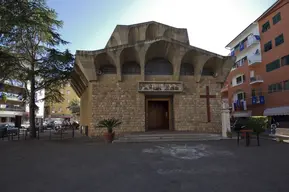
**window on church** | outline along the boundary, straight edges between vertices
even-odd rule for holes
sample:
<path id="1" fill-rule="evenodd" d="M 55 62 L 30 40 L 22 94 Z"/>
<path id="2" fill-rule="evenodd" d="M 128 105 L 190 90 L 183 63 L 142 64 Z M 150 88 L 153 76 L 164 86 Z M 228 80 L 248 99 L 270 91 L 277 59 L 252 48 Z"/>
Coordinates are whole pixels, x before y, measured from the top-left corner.
<path id="1" fill-rule="evenodd" d="M 127 62 L 129 63 L 124 63 L 122 66 L 122 74 L 128 75 L 133 74 L 141 74 L 141 72 L 140 65 L 138 63 L 134 62 Z"/>
<path id="2" fill-rule="evenodd" d="M 145 75 L 173 75 L 173 68 L 171 63 L 165 59 L 161 59 L 157 58 L 159 59 L 154 59 L 147 62 L 145 66 Z"/>
<path id="3" fill-rule="evenodd" d="M 104 65 L 100 67 L 100 72 L 101 70 L 102 74 L 116 74 L 116 67 L 112 65 Z"/>
<path id="4" fill-rule="evenodd" d="M 202 71 L 202 76 L 213 76 L 214 75 L 214 71 L 212 69 L 208 69 L 204 68 Z"/>
<path id="5" fill-rule="evenodd" d="M 189 75 L 194 75 L 194 66 L 192 64 L 188 63 L 183 63 L 181 64 L 180 75 L 191 76 Z"/>

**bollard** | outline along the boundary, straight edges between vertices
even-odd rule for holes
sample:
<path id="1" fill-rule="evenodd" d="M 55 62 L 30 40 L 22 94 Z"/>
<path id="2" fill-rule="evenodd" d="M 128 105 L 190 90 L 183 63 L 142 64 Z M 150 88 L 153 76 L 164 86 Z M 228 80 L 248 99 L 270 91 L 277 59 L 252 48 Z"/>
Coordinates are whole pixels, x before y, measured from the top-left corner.
<path id="1" fill-rule="evenodd" d="M 88 136 L 88 126 L 85 126 L 85 135 Z"/>
<path id="2" fill-rule="evenodd" d="M 37 136 L 39 141 L 39 133 L 40 131 L 38 127 L 38 135 Z"/>
<path id="3" fill-rule="evenodd" d="M 49 140 L 51 140 L 51 127 L 49 130 L 50 134 L 49 135 Z"/>
<path id="4" fill-rule="evenodd" d="M 62 128 L 60 128 L 60 132 L 61 131 L 60 133 L 61 139 L 62 141 Z"/>
<path id="5" fill-rule="evenodd" d="M 18 130 L 18 140 L 20 140 L 20 128 L 18 128 L 17 132 Z"/>
<path id="6" fill-rule="evenodd" d="M 76 126 L 72 125 L 72 138 L 74 138 L 74 133 L 75 135 L 74 130 L 75 130 L 74 127 Z"/>

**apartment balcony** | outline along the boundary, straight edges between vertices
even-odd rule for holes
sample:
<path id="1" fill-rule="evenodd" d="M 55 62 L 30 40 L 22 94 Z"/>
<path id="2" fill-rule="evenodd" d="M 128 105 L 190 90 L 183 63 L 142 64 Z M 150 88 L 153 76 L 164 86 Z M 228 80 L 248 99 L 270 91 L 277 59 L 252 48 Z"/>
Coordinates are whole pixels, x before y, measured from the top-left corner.
<path id="1" fill-rule="evenodd" d="M 259 64 L 262 62 L 261 55 L 259 54 L 255 54 L 253 55 L 247 56 L 248 64 L 250 66 L 254 65 Z"/>
<path id="2" fill-rule="evenodd" d="M 25 84 L 23 82 L 16 80 L 5 80 L 4 83 L 5 84 L 12 86 L 21 88 L 25 88 Z"/>
<path id="3" fill-rule="evenodd" d="M 251 46 L 256 44 L 260 44 L 260 36 L 256 35 L 252 35 L 248 36 L 247 44 L 247 48 L 251 47 Z"/>
<path id="4" fill-rule="evenodd" d="M 251 100 L 249 104 L 252 105 L 260 105 L 265 104 L 265 96 L 261 95 L 259 96 L 253 96 L 250 98 Z"/>
<path id="5" fill-rule="evenodd" d="M 253 77 L 250 77 L 250 84 L 253 85 L 251 84 L 263 83 L 264 82 L 263 78 L 259 75 L 257 75 Z"/>
<path id="6" fill-rule="evenodd" d="M 11 93 L 4 92 L 0 92 L 0 100 L 4 100 L 2 101 L 6 102 L 6 100 L 9 101 L 15 101 L 22 102 L 23 96 L 19 94 Z"/>
<path id="7" fill-rule="evenodd" d="M 21 106 L 17 106 L 19 107 L 15 106 L 11 105 L 12 106 L 8 105 L 2 105 L 1 103 L 0 107 L 0 111 L 6 111 L 21 112 L 25 112 L 25 107 Z"/>

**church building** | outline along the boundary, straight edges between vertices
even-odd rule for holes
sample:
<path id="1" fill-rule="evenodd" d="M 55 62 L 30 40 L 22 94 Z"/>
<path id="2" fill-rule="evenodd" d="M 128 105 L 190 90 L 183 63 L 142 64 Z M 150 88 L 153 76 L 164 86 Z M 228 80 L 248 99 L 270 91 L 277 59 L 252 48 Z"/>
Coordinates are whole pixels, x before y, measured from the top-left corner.
<path id="1" fill-rule="evenodd" d="M 95 127 L 100 120 L 114 117 L 122 122 L 121 126 L 115 129 L 116 133 L 168 131 L 189 131 L 197 133 L 221 133 L 222 128 L 221 121 L 221 97 L 220 90 L 235 61 L 235 57 L 219 55 L 190 45 L 187 29 L 183 28 L 176 28 L 153 21 L 131 25 L 117 25 L 113 32 L 104 49 L 92 51 L 77 50 L 74 70 L 70 84 L 81 99 L 80 120 L 80 125 L 88 127 L 88 136 L 101 135 L 106 129 Z"/>

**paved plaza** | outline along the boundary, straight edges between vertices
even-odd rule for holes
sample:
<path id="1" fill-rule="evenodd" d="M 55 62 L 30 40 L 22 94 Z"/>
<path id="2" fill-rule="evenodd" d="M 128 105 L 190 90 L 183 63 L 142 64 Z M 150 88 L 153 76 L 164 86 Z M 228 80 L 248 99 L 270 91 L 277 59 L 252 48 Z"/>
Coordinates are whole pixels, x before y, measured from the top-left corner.
<path id="1" fill-rule="evenodd" d="M 169 191 L 176 192 L 180 191 L 221 192 L 266 192 L 289 191 L 289 170 L 288 166 L 289 154 L 289 145 L 261 139 L 261 147 L 254 146 L 246 147 L 242 144 L 238 147 L 235 140 L 209 141 L 163 143 L 165 142 L 129 144 L 124 143 L 112 144 L 107 143 L 75 140 L 39 141 L 6 141 L 0 142 L 1 161 L 0 170 L 1 192 L 25 191 L 30 192 L 84 192 L 88 191 L 107 192 L 164 192 Z"/>

